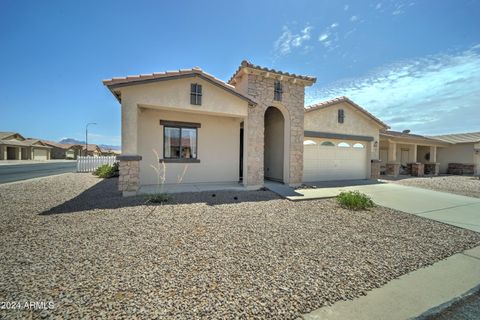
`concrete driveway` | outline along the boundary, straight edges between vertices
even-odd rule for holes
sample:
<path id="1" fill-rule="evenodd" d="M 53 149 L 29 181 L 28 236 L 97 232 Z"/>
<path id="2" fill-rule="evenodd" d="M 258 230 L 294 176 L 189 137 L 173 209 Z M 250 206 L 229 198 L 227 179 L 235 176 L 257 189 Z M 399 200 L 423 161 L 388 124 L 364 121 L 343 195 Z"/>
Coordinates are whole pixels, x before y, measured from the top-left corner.
<path id="1" fill-rule="evenodd" d="M 480 232 L 480 198 L 475 198 L 418 188 L 388 183 L 374 183 L 371 181 L 348 182 L 340 185 L 320 183 L 316 184 L 321 188 L 313 189 L 307 189 L 291 190 L 285 197 L 293 201 L 333 197 L 346 190 L 357 190 L 370 196 L 376 204 L 424 217 L 478 232 Z"/>

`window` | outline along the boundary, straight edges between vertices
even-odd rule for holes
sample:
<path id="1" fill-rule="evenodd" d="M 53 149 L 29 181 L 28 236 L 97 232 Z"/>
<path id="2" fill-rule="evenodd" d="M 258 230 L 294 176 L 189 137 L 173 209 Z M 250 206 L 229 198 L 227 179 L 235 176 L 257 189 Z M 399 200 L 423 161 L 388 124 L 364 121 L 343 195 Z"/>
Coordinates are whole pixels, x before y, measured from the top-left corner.
<path id="1" fill-rule="evenodd" d="M 364 145 L 360 143 L 355 143 L 353 146 L 353 148 L 364 148 Z"/>
<path id="2" fill-rule="evenodd" d="M 303 144 L 306 145 L 316 145 L 316 143 L 312 140 L 305 140 Z"/>
<path id="3" fill-rule="evenodd" d="M 333 142 L 329 141 L 325 141 L 321 143 L 321 146 L 335 146 L 335 144 Z"/>
<path id="4" fill-rule="evenodd" d="M 350 147 L 350 144 L 349 144 L 345 142 L 341 142 L 338 144 L 338 148 L 339 147 L 347 148 Z"/>
<path id="5" fill-rule="evenodd" d="M 202 85 L 198 84 L 194 83 L 196 84 L 191 84 L 191 104 L 194 105 L 201 105 L 202 103 Z"/>
<path id="6" fill-rule="evenodd" d="M 344 120 L 345 116 L 344 111 L 343 109 L 339 109 L 338 112 L 338 123 L 344 123 Z"/>
<path id="7" fill-rule="evenodd" d="M 283 91 L 281 82 L 277 80 L 276 80 L 274 84 L 274 100 L 277 101 L 281 101 L 282 99 L 282 95 Z"/>
<path id="8" fill-rule="evenodd" d="M 164 159 L 183 160 L 197 160 L 197 130 L 200 124 L 169 121 L 161 121 L 160 124 L 164 126 L 164 148 L 163 157 Z"/>

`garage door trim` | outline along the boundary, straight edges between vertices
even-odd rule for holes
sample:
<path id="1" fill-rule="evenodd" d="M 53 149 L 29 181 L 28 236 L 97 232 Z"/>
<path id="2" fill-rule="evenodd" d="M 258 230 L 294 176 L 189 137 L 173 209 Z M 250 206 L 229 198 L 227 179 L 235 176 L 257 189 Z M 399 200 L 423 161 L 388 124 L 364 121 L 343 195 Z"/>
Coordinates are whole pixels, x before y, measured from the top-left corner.
<path id="1" fill-rule="evenodd" d="M 334 133 L 325 132 L 311 131 L 304 131 L 304 136 L 307 137 L 321 138 L 336 139 L 352 140 L 365 141 L 374 141 L 374 137 L 369 136 L 353 135 Z"/>

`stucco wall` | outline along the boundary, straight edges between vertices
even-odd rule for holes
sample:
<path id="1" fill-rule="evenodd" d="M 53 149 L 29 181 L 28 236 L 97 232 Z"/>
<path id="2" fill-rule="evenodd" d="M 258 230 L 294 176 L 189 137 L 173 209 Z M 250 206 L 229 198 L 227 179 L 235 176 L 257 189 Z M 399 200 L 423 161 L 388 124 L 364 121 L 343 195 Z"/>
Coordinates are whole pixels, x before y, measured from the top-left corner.
<path id="1" fill-rule="evenodd" d="M 438 148 L 437 153 L 437 160 L 440 164 L 440 173 L 447 173 L 448 163 L 455 163 L 474 164 L 474 143 L 464 143 L 462 144 L 457 144 L 444 148 Z"/>
<path id="2" fill-rule="evenodd" d="M 142 106 L 165 110 L 174 110 L 199 113 L 211 115 L 217 115 L 239 117 L 246 117 L 248 113 L 248 102 L 201 78 L 196 77 L 182 79 L 163 81 L 126 87 L 121 88 L 122 106 L 122 154 L 138 154 L 138 141 L 137 133 L 139 132 L 138 123 L 138 108 Z M 190 105 L 190 87 L 191 83 L 197 83 L 202 85 L 202 105 Z"/>
<path id="3" fill-rule="evenodd" d="M 159 125 L 160 120 L 165 120 L 202 123 L 198 131 L 198 139 L 197 152 L 200 163 L 189 163 L 183 182 L 187 183 L 204 182 L 233 182 L 239 180 L 239 152 L 240 144 L 239 139 L 241 118 L 224 117 L 158 110 L 143 109 L 139 112 L 138 131 L 138 152 L 142 157 L 140 164 L 140 185 L 149 185 L 157 183 L 157 177 L 151 166 L 158 162 L 152 150 L 159 152 L 160 157 L 163 158 L 163 126 Z M 184 169 L 185 163 L 166 163 L 167 171 L 167 183 L 175 183 L 177 179 Z"/>
<path id="4" fill-rule="evenodd" d="M 379 140 L 379 126 L 375 122 L 347 103 L 341 102 L 337 104 L 326 108 L 305 113 L 305 130 L 355 135 L 370 136 L 374 138 L 374 142 Z M 370 151 L 372 159 L 379 159 L 379 149 L 374 147 L 374 143 L 371 143 Z M 343 109 L 345 114 L 344 123 L 338 123 L 338 109 Z"/>
<path id="5" fill-rule="evenodd" d="M 122 102 L 148 106 L 150 105 L 159 107 L 172 108 L 176 108 L 183 111 L 191 111 L 212 114 L 238 116 L 246 116 L 248 103 L 244 100 L 209 82 L 201 78 L 196 77 L 194 78 L 186 78 L 166 81 L 162 81 L 146 84 L 130 86 L 121 89 L 122 97 Z M 194 105 L 190 104 L 190 84 L 197 83 L 202 85 L 202 105 Z"/>
<path id="6" fill-rule="evenodd" d="M 283 139 L 284 141 L 284 120 L 280 110 L 273 108 L 268 108 L 265 114 L 265 150 L 264 157 L 265 177 L 276 180 L 283 180 L 283 170 L 284 148 Z"/>

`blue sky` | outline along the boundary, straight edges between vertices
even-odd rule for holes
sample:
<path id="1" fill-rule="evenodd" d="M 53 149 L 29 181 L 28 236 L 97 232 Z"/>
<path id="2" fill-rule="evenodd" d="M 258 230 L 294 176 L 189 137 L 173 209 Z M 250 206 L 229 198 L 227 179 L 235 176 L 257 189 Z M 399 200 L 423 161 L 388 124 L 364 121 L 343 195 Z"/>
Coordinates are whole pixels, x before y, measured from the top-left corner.
<path id="1" fill-rule="evenodd" d="M 17 131 L 27 136 L 58 140 L 64 137 L 84 139 L 84 127 L 87 122 L 98 122 L 97 126 L 91 127 L 90 140 L 95 143 L 120 144 L 120 106 L 100 81 L 109 77 L 162 71 L 197 66 L 226 81 L 244 58 L 254 63 L 286 71 L 317 76 L 317 83 L 306 91 L 306 102 L 310 104 L 341 95 L 347 95 L 397 130 L 410 129 L 418 133 L 434 134 L 480 130 L 480 1 L 402 1 L 180 1 L 39 1 L 1 0 L 0 5 L 0 131 Z"/>

